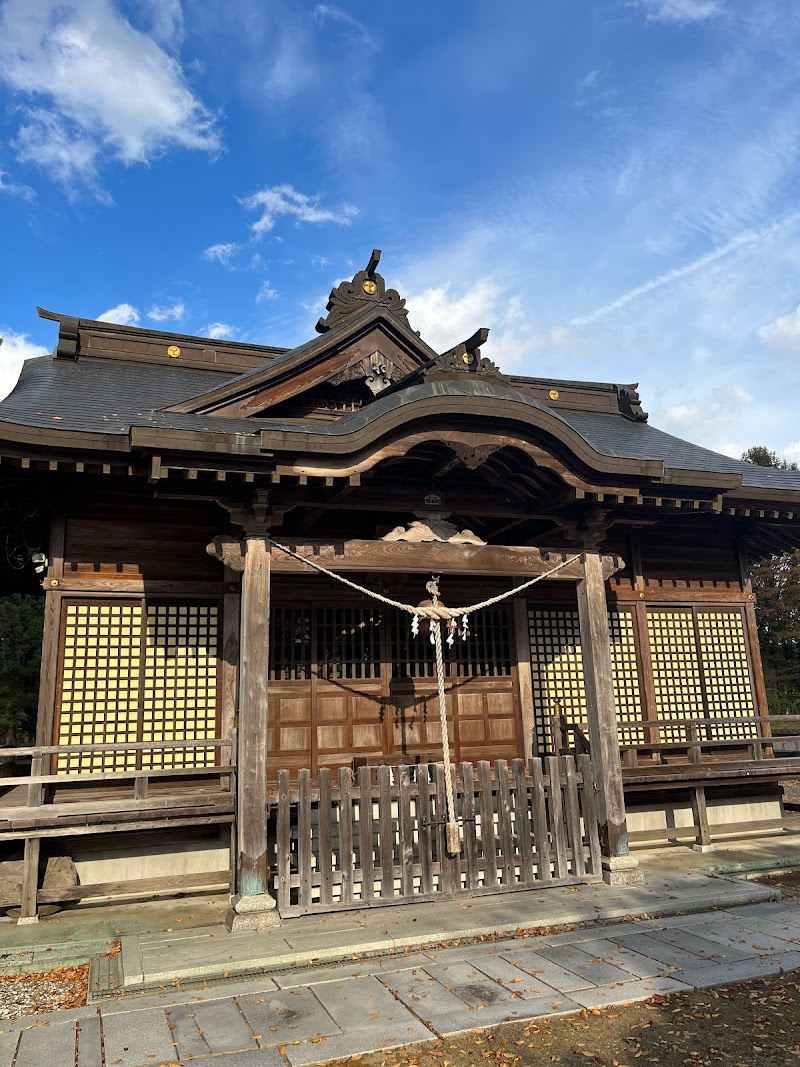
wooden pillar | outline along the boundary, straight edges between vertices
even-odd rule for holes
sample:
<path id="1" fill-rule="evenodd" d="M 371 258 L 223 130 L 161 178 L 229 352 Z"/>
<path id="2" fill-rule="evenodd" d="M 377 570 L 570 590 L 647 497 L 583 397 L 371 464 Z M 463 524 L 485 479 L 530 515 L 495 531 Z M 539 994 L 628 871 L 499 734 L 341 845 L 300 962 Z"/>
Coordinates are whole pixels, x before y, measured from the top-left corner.
<path id="1" fill-rule="evenodd" d="M 520 706 L 523 741 L 523 756 L 527 760 L 537 753 L 534 716 L 529 621 L 527 600 L 523 597 L 513 599 L 515 647 L 518 691 Z"/>
<path id="2" fill-rule="evenodd" d="M 592 762 L 598 790 L 597 801 L 604 880 L 612 884 L 629 884 L 642 881 L 637 862 L 629 856 L 628 838 L 617 728 L 607 604 L 601 556 L 596 552 L 586 552 L 584 556 L 584 576 L 578 585 L 578 607 Z"/>
<path id="3" fill-rule="evenodd" d="M 48 746 L 54 744 L 55 711 L 61 618 L 61 602 L 62 596 L 60 587 L 64 574 L 65 534 L 66 528 L 64 511 L 58 508 L 51 517 L 48 551 L 48 567 L 46 575 L 42 581 L 45 597 L 36 740 L 39 745 Z"/>
<path id="4" fill-rule="evenodd" d="M 270 554 L 263 536 L 249 534 L 244 543 L 244 566 L 242 575 L 239 680 L 238 766 L 236 891 L 228 917 L 228 929 L 258 929 L 278 924 L 276 902 L 269 892 L 269 865 L 267 853 L 267 824 L 266 801 L 269 641 L 270 601 Z"/>

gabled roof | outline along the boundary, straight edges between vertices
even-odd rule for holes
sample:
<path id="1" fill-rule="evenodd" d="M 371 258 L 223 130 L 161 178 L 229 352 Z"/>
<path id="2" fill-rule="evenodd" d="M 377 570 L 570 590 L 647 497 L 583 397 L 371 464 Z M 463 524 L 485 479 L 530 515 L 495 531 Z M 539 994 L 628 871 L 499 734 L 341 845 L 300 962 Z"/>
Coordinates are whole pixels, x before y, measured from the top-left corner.
<path id="1" fill-rule="evenodd" d="M 624 472 L 666 483 L 691 482 L 717 489 L 749 488 L 755 492 L 800 494 L 800 473 L 766 469 L 738 461 L 664 433 L 646 422 L 635 386 L 505 375 L 479 353 L 487 330 L 438 355 L 411 329 L 402 299 L 375 273 L 380 253 L 374 252 L 367 269 L 331 291 L 327 316 L 316 325 L 320 335 L 293 349 L 220 341 L 39 312 L 59 324 L 59 343 L 53 355 L 27 361 L 14 390 L 0 404 L 0 442 L 36 442 L 41 448 L 106 448 L 117 450 L 158 447 L 163 435 L 174 449 L 245 453 L 256 459 L 270 450 L 345 456 L 419 419 L 456 418 L 479 427 L 487 420 L 550 436 L 590 467 L 605 473 Z M 320 383 L 362 376 L 372 343 L 391 348 L 396 367 L 381 351 L 372 354 L 384 361 L 359 410 L 342 411 L 334 421 L 269 416 L 277 400 Z"/>
<path id="2" fill-rule="evenodd" d="M 354 355 L 351 350 L 353 343 L 377 330 L 400 347 L 413 367 L 437 358 L 437 353 L 412 331 L 406 322 L 378 303 L 362 305 L 322 335 L 283 353 L 262 367 L 243 374 L 191 401 L 177 405 L 175 410 L 187 412 L 228 412 L 247 408 L 248 401 L 257 397 L 257 411 L 269 406 L 269 394 L 289 382 L 288 394 L 292 395 L 336 375 L 351 358 L 363 359 L 364 354 L 358 351 Z M 279 398 L 284 399 L 287 393 L 285 388 Z M 293 385 L 301 377 L 301 384 Z"/>

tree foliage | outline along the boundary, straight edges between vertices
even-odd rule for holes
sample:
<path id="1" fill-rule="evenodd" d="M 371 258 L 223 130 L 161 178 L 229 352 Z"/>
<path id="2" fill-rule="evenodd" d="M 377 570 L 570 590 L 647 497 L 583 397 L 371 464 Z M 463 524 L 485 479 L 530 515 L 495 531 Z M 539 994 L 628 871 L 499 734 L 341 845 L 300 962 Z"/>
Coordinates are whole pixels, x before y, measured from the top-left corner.
<path id="1" fill-rule="evenodd" d="M 36 725 L 43 621 L 43 598 L 31 595 L 15 594 L 0 598 L 0 745 L 12 728 L 18 738 L 33 737 Z"/>
<path id="2" fill-rule="evenodd" d="M 758 605 L 757 616 L 760 645 L 771 711 L 776 714 L 800 711 L 800 550 L 764 558 L 751 567 L 751 578 Z M 743 460 L 761 466 L 787 470 L 798 470 L 798 465 L 779 458 L 776 453 L 763 446 L 753 446 L 741 455 Z"/>

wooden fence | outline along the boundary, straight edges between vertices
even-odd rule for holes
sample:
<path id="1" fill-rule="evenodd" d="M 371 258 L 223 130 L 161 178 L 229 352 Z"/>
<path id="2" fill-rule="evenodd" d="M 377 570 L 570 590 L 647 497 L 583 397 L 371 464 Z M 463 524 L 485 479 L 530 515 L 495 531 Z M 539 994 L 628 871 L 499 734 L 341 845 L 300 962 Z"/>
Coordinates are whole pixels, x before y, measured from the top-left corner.
<path id="1" fill-rule="evenodd" d="M 335 784 L 329 770 L 322 769 L 313 785 L 309 769 L 299 771 L 295 789 L 288 770 L 279 771 L 275 815 L 275 890 L 281 916 L 401 903 L 405 901 L 497 892 L 597 881 L 602 877 L 593 773 L 589 756 L 538 759 L 488 762 L 461 763 L 452 778 L 462 842 L 459 854 L 449 855 L 446 848 L 445 770 L 442 764 L 389 767 L 340 768 Z"/>

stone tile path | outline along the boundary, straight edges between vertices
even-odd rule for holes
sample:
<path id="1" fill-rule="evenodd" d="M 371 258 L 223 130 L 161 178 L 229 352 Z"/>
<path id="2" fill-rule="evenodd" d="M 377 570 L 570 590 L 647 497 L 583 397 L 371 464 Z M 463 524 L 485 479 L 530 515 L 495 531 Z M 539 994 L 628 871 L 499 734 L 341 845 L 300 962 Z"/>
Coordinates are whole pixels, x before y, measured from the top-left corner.
<path id="1" fill-rule="evenodd" d="M 296 1067 L 435 1038 L 477 1027 L 647 999 L 653 996 L 779 974 L 800 968 L 800 902 L 789 900 L 570 931 L 550 936 L 517 938 L 303 971 L 270 978 L 237 981 L 204 990 L 126 996 L 94 1006 L 16 1022 L 0 1035 L 0 1067 L 61 1067 L 146 1067 L 163 1063 L 218 1067 Z"/>
<path id="2" fill-rule="evenodd" d="M 636 916 L 650 917 L 767 900 L 778 894 L 770 888 L 750 882 L 710 876 L 704 871 L 671 869 L 660 855 L 657 862 L 642 860 L 646 885 L 612 887 L 599 884 L 534 890 L 501 896 L 481 896 L 449 902 L 419 903 L 294 918 L 284 926 L 255 936 L 246 932 L 230 934 L 221 925 L 122 937 L 122 966 L 125 988 L 147 987 L 173 981 L 278 970 L 351 959 L 353 954 L 401 952 L 440 940 L 475 937 L 489 932 L 513 934 L 517 928 L 551 927 Z"/>

